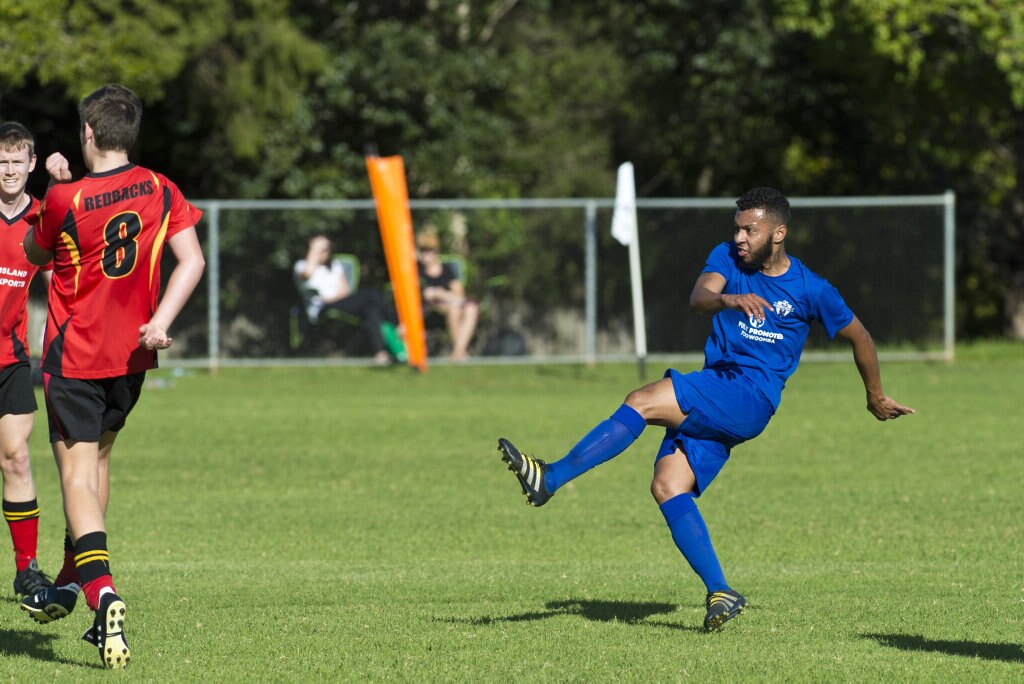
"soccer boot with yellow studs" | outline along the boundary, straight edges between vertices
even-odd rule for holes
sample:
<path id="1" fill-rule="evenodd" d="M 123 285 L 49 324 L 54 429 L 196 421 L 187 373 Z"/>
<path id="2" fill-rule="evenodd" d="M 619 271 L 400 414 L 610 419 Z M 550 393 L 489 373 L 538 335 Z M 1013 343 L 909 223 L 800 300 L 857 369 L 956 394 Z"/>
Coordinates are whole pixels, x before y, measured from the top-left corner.
<path id="1" fill-rule="evenodd" d="M 107 669 L 124 669 L 131 660 L 131 652 L 124 633 L 126 605 L 120 597 L 113 593 L 105 593 L 100 600 L 100 606 L 95 612 L 95 618 L 92 627 L 83 635 L 82 639 L 98 648 L 101 660 Z"/>
<path id="2" fill-rule="evenodd" d="M 502 454 L 501 459 L 516 476 L 530 505 L 537 507 L 544 505 L 553 495 L 546 490 L 544 478 L 545 461 L 523 454 L 505 438 L 499 438 L 498 443 L 498 449 Z"/>
<path id="3" fill-rule="evenodd" d="M 737 592 L 730 590 L 708 593 L 706 599 L 707 612 L 704 621 L 704 628 L 706 632 L 719 631 L 725 622 L 741 614 L 747 606 L 747 600 Z"/>
<path id="4" fill-rule="evenodd" d="M 79 585 L 75 583 L 64 585 L 51 585 L 32 595 L 25 597 L 21 602 L 21 609 L 27 612 L 32 619 L 41 624 L 46 624 L 64 618 L 72 612 L 76 604 L 80 589 Z"/>

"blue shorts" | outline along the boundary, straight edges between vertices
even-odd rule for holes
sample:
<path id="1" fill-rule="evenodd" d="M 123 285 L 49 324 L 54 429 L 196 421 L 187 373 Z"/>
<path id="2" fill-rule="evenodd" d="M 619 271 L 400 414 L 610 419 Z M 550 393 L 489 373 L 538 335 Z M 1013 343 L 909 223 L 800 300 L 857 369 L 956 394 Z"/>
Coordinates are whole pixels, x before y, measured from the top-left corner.
<path id="1" fill-rule="evenodd" d="M 751 381 L 738 372 L 708 369 L 683 375 L 674 369 L 668 369 L 664 375 L 671 378 L 679 407 L 688 417 L 676 428 L 668 429 L 657 453 L 655 461 L 681 448 L 696 478 L 694 494 L 698 497 L 717 475 L 729 457 L 731 448 L 760 434 L 767 425 L 774 412 L 772 404 Z"/>

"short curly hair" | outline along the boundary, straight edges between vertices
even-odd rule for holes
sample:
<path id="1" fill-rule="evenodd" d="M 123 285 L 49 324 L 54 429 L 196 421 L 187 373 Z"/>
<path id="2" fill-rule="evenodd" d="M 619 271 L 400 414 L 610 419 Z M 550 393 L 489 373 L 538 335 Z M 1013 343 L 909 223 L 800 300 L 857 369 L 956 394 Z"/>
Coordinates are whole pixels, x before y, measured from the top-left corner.
<path id="1" fill-rule="evenodd" d="M 785 195 L 776 189 L 768 187 L 759 187 L 750 190 L 745 193 L 735 202 L 737 207 L 741 212 L 751 209 L 762 209 L 776 219 L 780 224 L 788 225 L 790 216 L 790 204 Z"/>

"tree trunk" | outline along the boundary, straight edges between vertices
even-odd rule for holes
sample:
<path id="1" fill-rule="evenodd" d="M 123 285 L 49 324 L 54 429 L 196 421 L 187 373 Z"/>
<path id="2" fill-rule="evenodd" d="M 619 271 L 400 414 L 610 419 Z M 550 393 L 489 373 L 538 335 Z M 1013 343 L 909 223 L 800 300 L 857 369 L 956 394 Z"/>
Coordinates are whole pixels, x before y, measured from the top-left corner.
<path id="1" fill-rule="evenodd" d="M 1024 269 L 1019 268 L 1011 273 L 1010 281 L 1008 282 L 1005 297 L 1005 307 L 1007 327 L 1007 335 L 1016 340 L 1024 340 Z"/>
<path id="2" fill-rule="evenodd" d="M 1005 240 L 998 241 L 1002 254 L 996 255 L 997 262 L 1005 265 L 1007 275 L 1004 302 L 1004 310 L 1007 335 L 1017 340 L 1024 340 L 1024 111 L 1016 110 L 1015 117 L 1014 153 L 1016 160 L 1016 185 L 1011 202 L 1011 213 L 1006 229 Z"/>

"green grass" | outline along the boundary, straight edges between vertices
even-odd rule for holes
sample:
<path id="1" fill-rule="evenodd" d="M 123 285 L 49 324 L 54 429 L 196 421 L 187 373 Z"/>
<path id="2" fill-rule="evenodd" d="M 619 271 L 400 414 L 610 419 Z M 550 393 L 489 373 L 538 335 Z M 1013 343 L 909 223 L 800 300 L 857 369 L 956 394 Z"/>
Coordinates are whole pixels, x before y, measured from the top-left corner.
<path id="1" fill-rule="evenodd" d="M 703 588 L 675 549 L 647 489 L 660 431 L 650 428 L 629 452 L 564 488 L 544 510 L 529 509 L 495 451 L 496 436 L 506 436 L 541 457 L 558 457 L 638 384 L 635 366 L 438 367 L 421 377 L 401 369 L 348 368 L 227 370 L 218 374 L 155 372 L 115 449 L 108 525 L 114 578 L 129 607 L 129 634 L 134 654 L 127 677 L 152 681 L 438 680 L 675 680 L 1020 681 L 1024 676 L 1024 581 L 1021 574 L 1024 473 L 1021 419 L 1022 346 L 962 349 L 955 364 L 891 363 L 882 369 L 887 392 L 920 413 L 880 425 L 865 410 L 860 382 L 853 364 L 805 364 L 789 383 L 779 414 L 760 438 L 740 447 L 700 503 L 731 583 L 750 598 L 752 608 L 719 634 L 702 634 Z M 6 578 L 0 589 L 0 668 L 10 681 L 106 679 L 93 649 L 77 639 L 92 620 L 82 600 L 72 617 L 47 626 L 36 625 L 17 609 Z M 41 562 L 49 571 L 58 569 L 63 531 L 59 493 L 40 412 L 31 445 L 41 505 Z"/>

